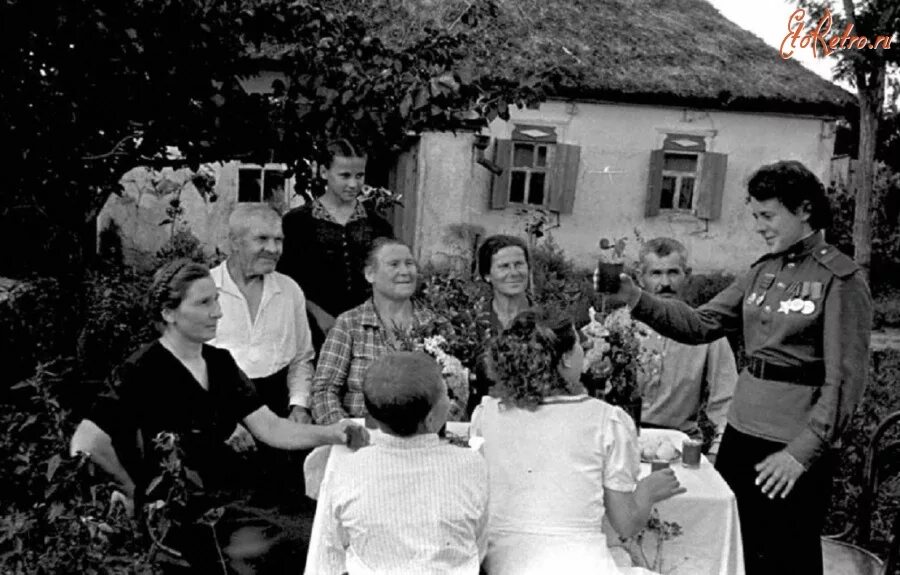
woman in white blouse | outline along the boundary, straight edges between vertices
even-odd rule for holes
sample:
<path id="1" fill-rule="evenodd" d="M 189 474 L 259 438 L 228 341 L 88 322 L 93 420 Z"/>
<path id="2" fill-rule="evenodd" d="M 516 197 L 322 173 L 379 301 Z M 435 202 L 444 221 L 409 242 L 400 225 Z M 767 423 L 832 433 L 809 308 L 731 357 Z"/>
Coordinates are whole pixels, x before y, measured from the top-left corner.
<path id="1" fill-rule="evenodd" d="M 634 535 L 646 525 L 653 504 L 683 492 L 671 469 L 655 472 L 638 482 L 639 452 L 634 423 L 622 410 L 586 395 L 579 381 L 585 355 L 571 319 L 545 316 L 531 309 L 519 315 L 505 333 L 489 343 L 487 352 L 499 384 L 472 415 L 472 435 L 484 438 L 483 451 L 488 464 L 490 487 L 489 545 L 486 568 L 491 575 L 565 573 L 570 575 L 591 574 L 648 573 L 641 569 L 616 567 L 601 529 L 604 515 L 621 536 Z"/>

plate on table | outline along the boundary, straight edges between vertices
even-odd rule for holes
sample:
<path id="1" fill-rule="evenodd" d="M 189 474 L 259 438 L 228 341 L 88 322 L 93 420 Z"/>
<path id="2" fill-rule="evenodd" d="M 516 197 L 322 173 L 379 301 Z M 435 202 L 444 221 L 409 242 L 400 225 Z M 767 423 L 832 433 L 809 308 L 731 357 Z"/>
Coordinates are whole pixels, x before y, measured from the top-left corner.
<path id="1" fill-rule="evenodd" d="M 676 444 L 675 440 L 671 436 L 660 434 L 642 434 L 639 438 L 639 444 L 642 462 L 650 463 L 657 462 L 664 462 L 670 464 L 677 462 L 681 457 L 681 451 Z"/>

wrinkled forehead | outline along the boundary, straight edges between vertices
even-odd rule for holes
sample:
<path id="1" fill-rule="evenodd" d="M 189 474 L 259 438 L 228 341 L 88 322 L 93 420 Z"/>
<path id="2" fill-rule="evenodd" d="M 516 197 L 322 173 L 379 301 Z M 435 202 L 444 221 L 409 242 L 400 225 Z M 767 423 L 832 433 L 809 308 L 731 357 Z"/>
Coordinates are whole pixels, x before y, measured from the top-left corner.
<path id="1" fill-rule="evenodd" d="M 494 253 L 492 257 L 492 263 L 496 265 L 522 261 L 527 261 L 527 260 L 524 250 L 517 246 L 506 246 Z"/>
<path id="2" fill-rule="evenodd" d="M 283 236 L 281 218 L 274 213 L 270 215 L 262 214 L 255 214 L 247 218 L 244 223 L 244 235 L 249 237 L 266 236 Z"/>
<path id="3" fill-rule="evenodd" d="M 645 255 L 642 264 L 643 269 L 645 273 L 660 272 L 668 272 L 674 270 L 684 271 L 685 262 L 683 260 L 683 255 L 674 251 L 665 256 L 660 256 L 654 253 L 649 253 Z"/>
<path id="4" fill-rule="evenodd" d="M 400 260 L 408 260 L 412 259 L 412 255 L 408 247 L 402 244 L 388 244 L 379 249 L 376 255 L 376 262 L 383 263 Z"/>

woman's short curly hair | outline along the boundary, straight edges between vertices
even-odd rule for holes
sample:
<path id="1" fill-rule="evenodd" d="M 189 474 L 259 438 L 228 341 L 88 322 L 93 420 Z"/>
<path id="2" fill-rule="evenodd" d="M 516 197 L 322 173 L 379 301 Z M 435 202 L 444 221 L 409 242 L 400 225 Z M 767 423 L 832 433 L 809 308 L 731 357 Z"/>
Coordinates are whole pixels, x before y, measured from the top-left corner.
<path id="1" fill-rule="evenodd" d="M 562 357 L 579 343 L 571 317 L 538 309 L 531 309 L 520 313 L 503 333 L 489 341 L 486 346 L 486 359 L 496 383 L 492 393 L 500 398 L 501 403 L 535 411 L 546 397 L 573 392 L 558 370 Z"/>
<path id="2" fill-rule="evenodd" d="M 831 226 L 832 214 L 831 206 L 823 184 L 808 168 L 798 161 L 790 160 L 777 162 L 760 167 L 751 177 L 748 183 L 748 196 L 758 201 L 776 199 L 795 215 L 804 204 L 809 210 L 809 224 L 815 231 Z"/>
<path id="3" fill-rule="evenodd" d="M 210 271 L 207 266 L 185 258 L 169 261 L 154 273 L 147 299 L 147 310 L 153 323 L 162 334 L 166 326 L 162 316 L 162 311 L 177 309 L 184 299 L 191 285 L 196 281 L 210 276 Z"/>

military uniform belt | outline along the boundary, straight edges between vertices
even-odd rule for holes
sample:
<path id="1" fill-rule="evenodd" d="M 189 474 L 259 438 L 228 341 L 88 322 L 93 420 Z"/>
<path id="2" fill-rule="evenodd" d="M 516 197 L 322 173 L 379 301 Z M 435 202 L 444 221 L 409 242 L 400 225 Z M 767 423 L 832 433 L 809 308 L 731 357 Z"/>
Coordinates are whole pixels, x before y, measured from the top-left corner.
<path id="1" fill-rule="evenodd" d="M 824 367 L 822 363 L 799 366 L 788 366 L 775 364 L 759 358 L 751 357 L 747 369 L 755 378 L 817 387 L 824 383 Z"/>

